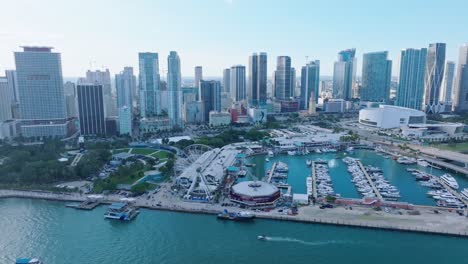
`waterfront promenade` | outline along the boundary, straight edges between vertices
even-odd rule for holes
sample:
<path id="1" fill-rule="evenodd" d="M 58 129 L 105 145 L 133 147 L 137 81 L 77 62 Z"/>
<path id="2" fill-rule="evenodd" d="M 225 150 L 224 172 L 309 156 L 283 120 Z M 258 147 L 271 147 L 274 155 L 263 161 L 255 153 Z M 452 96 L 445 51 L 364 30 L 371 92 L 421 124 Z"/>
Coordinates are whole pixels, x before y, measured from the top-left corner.
<path id="1" fill-rule="evenodd" d="M 440 208 L 424 206 L 415 206 L 415 215 L 409 213 L 409 211 L 402 210 L 378 211 L 368 207 L 354 206 L 352 210 L 345 207 L 339 207 L 331 209 L 319 209 L 319 206 L 311 206 L 300 207 L 298 215 L 292 216 L 273 210 L 269 212 L 255 212 L 258 218 L 275 220 L 327 224 L 355 227 L 427 233 L 468 237 L 468 221 L 467 217 L 459 215 L 452 210 L 445 210 Z M 145 196 L 139 197 L 134 200 L 134 204 L 139 207 L 155 210 L 165 210 L 189 213 L 216 214 L 225 208 L 231 211 L 239 211 L 239 207 L 223 207 L 219 204 L 198 203 L 182 201 L 176 196 L 171 194 L 167 188 L 149 197 Z M 0 190 L 0 198 L 22 198 L 41 199 L 78 202 L 86 200 L 87 196 L 76 193 L 72 194 L 7 190 Z M 127 198 L 114 195 L 102 197 L 102 203 L 108 203 L 120 201 Z M 438 213 L 433 212 L 436 208 Z"/>

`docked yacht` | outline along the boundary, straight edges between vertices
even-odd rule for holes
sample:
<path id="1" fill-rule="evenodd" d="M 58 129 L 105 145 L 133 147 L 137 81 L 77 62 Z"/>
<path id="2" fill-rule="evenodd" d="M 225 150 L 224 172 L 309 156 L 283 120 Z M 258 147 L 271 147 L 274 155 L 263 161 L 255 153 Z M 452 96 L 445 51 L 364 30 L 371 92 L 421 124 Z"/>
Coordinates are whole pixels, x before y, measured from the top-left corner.
<path id="1" fill-rule="evenodd" d="M 306 164 L 307 166 L 311 166 L 312 165 L 312 161 L 310 160 L 306 160 Z"/>
<path id="2" fill-rule="evenodd" d="M 422 159 L 417 159 L 417 165 L 424 167 L 430 166 L 429 165 L 429 164 L 426 160 Z"/>
<path id="3" fill-rule="evenodd" d="M 247 175 L 247 171 L 242 169 L 242 170 L 239 171 L 237 175 L 238 177 L 242 178 L 246 176 Z"/>
<path id="4" fill-rule="evenodd" d="M 441 180 L 445 183 L 450 187 L 454 189 L 458 189 L 460 187 L 454 177 L 449 174 L 445 174 L 441 176 Z"/>
<path id="5" fill-rule="evenodd" d="M 131 220 L 138 215 L 139 211 L 135 208 L 131 206 L 127 203 L 113 203 L 108 207 L 108 211 L 104 214 L 104 218 L 109 219 L 127 221 Z"/>
<path id="6" fill-rule="evenodd" d="M 296 151 L 287 151 L 287 154 L 292 156 L 296 155 Z"/>
<path id="7" fill-rule="evenodd" d="M 404 156 L 397 158 L 397 162 L 401 164 L 407 164 L 407 165 L 416 163 L 416 159 Z"/>
<path id="8" fill-rule="evenodd" d="M 241 211 L 236 213 L 234 212 L 228 212 L 225 208 L 225 210 L 218 214 L 217 217 L 219 219 L 223 220 L 242 221 L 249 221 L 254 219 L 255 218 L 255 214 L 245 211 Z"/>
<path id="9" fill-rule="evenodd" d="M 280 161 L 280 163 L 279 161 L 275 169 L 276 172 L 288 172 L 289 168 L 288 170 L 288 165 L 285 163 Z"/>
<path id="10" fill-rule="evenodd" d="M 268 157 L 271 157 L 269 158 L 274 157 L 274 155 L 273 151 L 268 151 Z"/>
<path id="11" fill-rule="evenodd" d="M 464 188 L 461 192 L 460 195 L 461 193 L 462 198 L 465 198 L 463 199 L 468 200 L 468 188 Z"/>
<path id="12" fill-rule="evenodd" d="M 19 258 L 21 259 L 17 259 L 15 263 L 18 264 L 43 264 L 39 259 L 33 258 Z"/>

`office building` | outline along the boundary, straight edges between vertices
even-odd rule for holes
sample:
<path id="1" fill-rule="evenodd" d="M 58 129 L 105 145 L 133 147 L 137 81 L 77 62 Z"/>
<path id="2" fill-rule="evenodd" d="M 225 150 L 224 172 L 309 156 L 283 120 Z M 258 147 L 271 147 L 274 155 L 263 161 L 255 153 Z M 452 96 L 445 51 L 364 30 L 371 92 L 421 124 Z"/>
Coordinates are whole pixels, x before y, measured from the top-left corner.
<path id="1" fill-rule="evenodd" d="M 360 92 L 360 101 L 383 102 L 389 102 L 390 90 L 391 77 L 392 61 L 388 59 L 388 52 L 386 51 L 379 52 L 365 53 L 363 57 L 362 76 Z"/>
<path id="2" fill-rule="evenodd" d="M 400 64 L 400 76 L 395 105 L 418 110 L 423 110 L 424 83 L 427 48 L 422 48 L 420 49 L 405 49 L 401 51 Z"/>
<path id="3" fill-rule="evenodd" d="M 110 71 L 107 69 L 103 71 L 99 70 L 94 71 L 88 70 L 86 73 L 86 78 L 80 84 L 95 84 L 102 85 L 103 91 L 105 111 L 105 117 L 117 116 L 117 108 L 115 98 L 113 98 L 111 88 L 111 78 Z"/>
<path id="4" fill-rule="evenodd" d="M 320 72 L 320 60 L 316 60 L 308 63 L 302 67 L 301 72 L 301 79 L 300 102 L 300 109 L 304 110 L 309 108 L 309 103 L 312 95 L 316 104 L 318 99 L 319 94 Z"/>
<path id="5" fill-rule="evenodd" d="M 78 84 L 77 87 L 77 97 L 79 118 L 80 130 L 80 134 L 90 136 L 90 135 L 97 136 L 102 136 L 106 135 L 106 124 L 104 111 L 104 97 L 103 86 L 99 84 Z"/>
<path id="6" fill-rule="evenodd" d="M 168 112 L 170 123 L 172 128 L 183 128 L 182 111 L 182 102 L 181 79 L 181 72 L 180 59 L 176 51 L 171 51 L 168 57 L 168 74 L 167 79 L 168 101 Z"/>
<path id="7" fill-rule="evenodd" d="M 183 119 L 186 124 L 197 124 L 202 123 L 204 118 L 203 113 L 203 103 L 200 101 L 191 101 L 189 102 L 185 102 L 184 105 L 183 115 Z"/>
<path id="8" fill-rule="evenodd" d="M 237 102 L 242 101 L 246 99 L 246 79 L 245 66 L 240 65 L 236 65 L 231 67 L 230 72 L 230 91 L 231 97 L 234 102 Z"/>
<path id="9" fill-rule="evenodd" d="M 15 103 L 19 103 L 19 97 L 17 83 L 17 75 L 16 70 L 7 70 L 6 69 L 5 74 L 7 80 L 10 93 L 10 97 L 12 98 Z"/>
<path id="10" fill-rule="evenodd" d="M 457 112 L 464 112 L 468 111 L 468 43 L 461 46 L 459 50 L 459 57 L 456 82 L 454 92 L 454 105 L 453 109 Z"/>
<path id="11" fill-rule="evenodd" d="M 453 91 L 455 72 L 455 62 L 451 61 L 447 61 L 445 65 L 443 84 L 441 94 L 440 101 L 446 104 L 451 104 L 452 102 Z"/>
<path id="12" fill-rule="evenodd" d="M 265 105 L 267 97 L 267 54 L 263 52 L 259 53 L 260 54 L 255 53 L 249 57 L 249 65 L 248 82 L 247 95 L 249 104 L 253 106 Z"/>
<path id="13" fill-rule="evenodd" d="M 290 100 L 294 93 L 292 85 L 294 79 L 291 75 L 292 71 L 291 66 L 291 58 L 288 56 L 277 56 L 277 63 L 276 70 L 274 74 L 274 97 L 278 100 Z"/>
<path id="14" fill-rule="evenodd" d="M 223 86 L 222 88 L 224 93 L 226 93 L 230 94 L 230 82 L 231 72 L 229 68 L 223 70 L 223 80 L 222 84 Z"/>
<path id="15" fill-rule="evenodd" d="M 429 113 L 436 113 L 440 112 L 439 107 L 440 92 L 442 84 L 442 80 L 444 75 L 444 71 L 446 44 L 444 43 L 433 43 L 429 45 L 427 52 L 425 75 L 425 86 L 424 97 L 425 111 Z"/>
<path id="16" fill-rule="evenodd" d="M 159 64 L 158 53 L 153 53 L 148 52 L 144 53 L 139 53 L 139 104 L 140 115 L 143 117 L 151 117 L 156 116 L 161 114 L 161 102 L 160 83 Z"/>
<path id="17" fill-rule="evenodd" d="M 127 106 L 128 108 L 132 109 L 133 104 L 135 96 L 136 86 L 136 78 L 133 72 L 133 67 L 124 67 L 124 70 L 118 74 L 115 75 L 115 81 L 117 97 L 117 108 L 119 109 L 122 107 Z"/>
<path id="18" fill-rule="evenodd" d="M 12 119 L 12 107 L 11 109 L 12 101 L 12 96 L 11 92 L 9 88 L 8 81 L 6 77 L 0 77 L 0 123 Z"/>
<path id="19" fill-rule="evenodd" d="M 214 111 L 221 112 L 221 85 L 219 81 L 200 81 L 199 85 L 200 87 L 199 96 L 200 94 L 200 102 L 202 102 L 203 118 L 203 122 L 209 122 L 209 115 L 210 111 Z"/>
<path id="20" fill-rule="evenodd" d="M 195 69 L 194 83 L 194 87 L 199 88 L 199 83 L 202 79 L 203 81 L 203 73 L 202 66 L 196 66 Z"/>
<path id="21" fill-rule="evenodd" d="M 333 82 L 333 98 L 337 99 L 341 99 L 348 100 L 352 99 L 352 94 L 355 80 L 356 70 L 357 61 L 355 57 L 356 49 L 348 49 L 338 52 L 338 60 L 334 63 Z"/>
<path id="22" fill-rule="evenodd" d="M 133 128 L 132 123 L 133 125 L 133 118 L 132 111 L 131 107 L 125 106 L 123 106 L 119 108 L 119 117 L 118 121 L 119 127 L 119 134 L 122 135 L 126 135 L 131 136 L 132 134 Z"/>
<path id="23" fill-rule="evenodd" d="M 61 61 L 61 57 L 60 53 L 52 52 L 52 47 L 23 47 L 23 51 L 14 53 L 15 58 L 18 94 L 20 101 L 21 132 L 24 137 L 64 137 L 73 132 L 73 128 L 70 123 L 66 120 L 67 115 L 64 94 Z"/>
<path id="24" fill-rule="evenodd" d="M 210 112 L 209 113 L 209 126 L 214 127 L 222 126 L 226 126 L 230 124 L 231 122 L 231 114 L 228 112 L 224 112 L 212 111 Z"/>

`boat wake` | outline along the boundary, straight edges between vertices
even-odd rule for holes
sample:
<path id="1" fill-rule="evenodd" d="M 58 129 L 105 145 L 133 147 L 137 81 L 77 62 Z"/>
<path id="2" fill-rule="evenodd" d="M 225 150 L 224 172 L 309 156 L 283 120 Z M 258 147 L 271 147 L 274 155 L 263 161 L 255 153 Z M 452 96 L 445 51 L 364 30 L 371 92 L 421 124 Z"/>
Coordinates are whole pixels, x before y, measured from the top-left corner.
<path id="1" fill-rule="evenodd" d="M 338 241 L 334 240 L 320 241 L 310 242 L 312 241 L 306 241 L 298 239 L 286 237 L 266 237 L 265 241 L 278 242 L 284 242 L 297 243 L 310 246 L 317 246 L 333 244 L 338 244 L 347 243 L 344 241 Z"/>

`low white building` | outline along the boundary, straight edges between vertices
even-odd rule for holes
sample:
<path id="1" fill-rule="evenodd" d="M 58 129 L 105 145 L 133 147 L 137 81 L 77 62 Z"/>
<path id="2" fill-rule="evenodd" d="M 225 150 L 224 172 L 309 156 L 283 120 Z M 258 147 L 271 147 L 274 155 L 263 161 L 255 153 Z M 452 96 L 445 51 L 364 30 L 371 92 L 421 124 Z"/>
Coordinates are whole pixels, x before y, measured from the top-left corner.
<path id="1" fill-rule="evenodd" d="M 165 117 L 153 117 L 151 118 L 144 118 L 140 120 L 140 131 L 143 133 L 150 132 L 154 132 L 171 130 L 171 126 L 169 118 Z"/>
<path id="2" fill-rule="evenodd" d="M 341 113 L 346 111 L 347 107 L 347 103 L 345 100 L 341 99 L 328 99 L 328 100 L 324 102 L 324 106 L 323 107 L 325 112 L 330 113 Z"/>
<path id="3" fill-rule="evenodd" d="M 385 129 L 397 128 L 403 126 L 407 126 L 410 124 L 426 124 L 426 114 L 421 111 L 413 109 L 396 106 L 386 105 L 381 105 L 377 108 L 371 108 L 363 109 L 359 111 L 359 123 L 368 126 Z"/>
<path id="4" fill-rule="evenodd" d="M 209 125 L 214 127 L 218 126 L 222 126 L 229 125 L 231 122 L 231 114 L 228 112 L 224 112 L 210 111 L 209 116 Z"/>
<path id="5" fill-rule="evenodd" d="M 266 109 L 262 108 L 249 108 L 248 110 L 248 114 L 250 118 L 253 123 L 265 123 L 267 118 L 267 113 Z"/>

